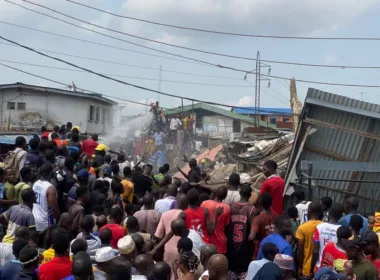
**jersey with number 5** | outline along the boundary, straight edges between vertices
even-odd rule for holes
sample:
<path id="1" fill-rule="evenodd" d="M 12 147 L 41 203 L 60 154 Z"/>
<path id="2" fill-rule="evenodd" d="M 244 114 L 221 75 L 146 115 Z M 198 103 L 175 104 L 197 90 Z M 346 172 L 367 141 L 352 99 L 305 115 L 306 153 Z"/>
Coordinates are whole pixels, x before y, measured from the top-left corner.
<path id="1" fill-rule="evenodd" d="M 252 218 L 254 214 L 254 206 L 249 203 L 244 203 L 234 202 L 230 204 L 231 210 L 231 214 L 230 223 L 228 227 L 228 238 L 227 236 L 228 252 L 229 266 L 231 270 L 235 272 L 246 271 L 250 262 L 252 258 L 253 250 L 253 242 L 249 242 L 248 238 L 250 231 Z"/>
<path id="2" fill-rule="evenodd" d="M 48 181 L 43 180 L 39 180 L 33 184 L 33 190 L 35 191 L 36 197 L 36 202 L 33 206 L 33 214 L 35 218 L 36 226 L 36 230 L 38 231 L 42 231 L 48 228 L 49 226 L 50 216 L 47 197 L 47 193 L 48 189 L 53 185 Z"/>

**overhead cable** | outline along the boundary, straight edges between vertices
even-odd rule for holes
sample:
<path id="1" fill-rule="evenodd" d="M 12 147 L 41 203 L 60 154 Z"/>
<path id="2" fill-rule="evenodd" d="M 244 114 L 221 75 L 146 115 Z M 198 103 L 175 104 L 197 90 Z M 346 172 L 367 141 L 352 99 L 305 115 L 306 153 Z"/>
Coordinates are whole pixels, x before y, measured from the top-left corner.
<path id="1" fill-rule="evenodd" d="M 69 85 L 68 84 L 61 82 L 48 78 L 35 74 L 16 68 L 2 63 L 0 63 L 0 65 L 4 66 L 4 67 L 12 69 L 19 72 L 33 76 L 48 81 L 67 87 Z M 127 102 L 145 106 L 151 106 L 147 104 L 122 98 L 112 96 L 97 92 L 92 91 L 78 87 L 75 87 L 79 90 L 84 92 L 81 93 L 88 93 L 95 94 L 103 96 L 110 98 L 121 100 Z"/>
<path id="2" fill-rule="evenodd" d="M 134 76 L 129 76 L 117 74 L 102 73 L 103 75 L 119 77 L 134 79 L 145 80 L 154 81 L 158 81 L 170 83 L 185 84 L 197 85 L 208 86 L 224 87 L 239 88 L 252 88 L 252 86 L 237 85 L 219 84 L 200 83 L 183 81 L 159 79 L 150 78 Z M 72 69 L 68 68 L 58 67 L 46 65 L 36 64 L 25 62 L 16 61 L 8 60 L 4 60 L 0 59 L 1 62 L 11 63 L 16 64 L 32 66 L 36 67 L 53 69 L 67 71 L 77 72 L 84 73 L 88 73 L 87 71 Z"/>
<path id="3" fill-rule="evenodd" d="M 376 37 L 317 37 L 295 36 L 268 35 L 254 34 L 249 34 L 228 32 L 212 30 L 202 29 L 198 28 L 181 26 L 162 23 L 160 23 L 148 20 L 117 14 L 101 9 L 88 5 L 71 0 L 66 0 L 66 1 L 101 12 L 106 13 L 110 15 L 118 17 L 147 23 L 157 25 L 179 29 L 210 33 L 225 35 L 245 37 L 261 38 L 274 39 L 286 39 L 309 40 L 356 40 L 369 41 L 380 40 L 380 38 Z"/>
<path id="4" fill-rule="evenodd" d="M 237 59 L 248 60 L 253 61 L 257 61 L 257 58 L 245 57 L 219 53 L 208 51 L 187 47 L 167 43 L 143 37 L 135 35 L 121 31 L 109 28 L 90 22 L 77 18 L 61 12 L 40 4 L 38 4 L 28 0 L 22 0 L 28 3 L 48 10 L 61 15 L 95 27 L 105 30 L 128 36 L 155 43 L 183 49 L 196 52 Z M 291 65 L 313 67 L 333 68 L 346 69 L 346 68 L 353 69 L 380 69 L 380 66 L 361 66 L 339 65 L 316 64 L 306 63 L 290 62 L 286 61 L 266 60 L 261 60 L 261 62 L 278 64 Z M 80 26 L 53 16 L 34 10 L 13 2 L 8 0 L 3 0 L 9 3 L 13 4 L 25 9 L 45 16 L 85 30 L 99 34 L 103 36 L 110 37 L 117 40 L 123 40 L 120 38 L 114 37 L 94 30 Z M 128 41 L 128 43 L 136 44 Z"/>
<path id="5" fill-rule="evenodd" d="M 160 94 L 166 96 L 178 98 L 196 102 L 202 103 L 219 106 L 231 108 L 243 108 L 245 107 L 233 106 L 229 105 L 210 101 L 206 101 L 192 98 L 175 95 L 152 89 L 137 85 L 129 83 L 110 77 L 80 66 L 74 64 L 65 60 L 51 56 L 35 50 L 31 48 L 18 43 L 0 36 L 0 39 L 2 39 L 8 42 L 13 43 L 23 48 L 38 54 L 45 57 L 64 63 L 71 66 L 88 72 L 106 79 L 114 81 L 118 83 L 122 84 L 139 89 Z M 276 113 L 280 113 L 278 112 L 273 112 Z"/>
<path id="6" fill-rule="evenodd" d="M 209 75 L 198 73 L 184 72 L 180 71 L 176 71 L 168 69 L 165 68 L 161 70 L 158 68 L 151 67 L 139 65 L 131 64 L 115 61 L 106 60 L 90 57 L 88 57 L 76 55 L 65 53 L 52 51 L 44 49 L 34 48 L 35 50 L 66 56 L 83 59 L 93 61 L 112 64 L 117 65 L 146 69 L 150 70 L 166 72 L 170 73 L 186 75 L 195 76 L 206 78 L 216 78 L 220 79 L 233 80 L 241 81 L 244 79 L 240 78 L 235 78 L 224 76 L 219 76 Z M 0 42 L 0 45 L 5 45 L 15 47 L 19 47 L 19 46 L 12 44 L 8 43 Z"/>
<path id="7" fill-rule="evenodd" d="M 224 54 L 191 48 L 167 43 L 127 33 L 117 30 L 109 28 L 90 22 L 80 19 L 58 11 L 43 5 L 32 2 L 27 0 L 22 0 L 28 3 L 48 10 L 61 15 L 78 21 L 95 27 L 110 31 L 132 37 L 148 41 L 159 44 L 167 45 L 173 47 L 184 49 L 201 53 L 227 57 L 231 58 L 248 60 L 253 61 L 257 61 L 257 58 L 239 56 Z M 287 61 L 269 60 L 261 59 L 260 62 L 278 64 L 311 67 L 333 68 L 344 69 L 380 69 L 380 66 L 367 66 L 345 65 L 334 65 L 324 64 L 310 63 L 306 63 Z M 30 11 L 36 13 L 40 14 L 76 27 L 92 32 L 96 33 L 100 35 L 112 38 L 116 40 L 124 40 L 120 38 L 111 36 L 73 23 L 64 20 L 32 9 L 26 7 L 8 0 L 3 0 L 9 3 Z M 141 45 L 128 41 L 126 42 L 140 47 L 146 47 Z M 147 48 L 156 51 L 161 51 L 153 48 Z M 200 60 L 196 60 L 197 62 L 206 63 Z M 174 55 L 165 51 L 164 53 Z M 189 59 L 191 58 L 180 56 L 184 58 Z"/>

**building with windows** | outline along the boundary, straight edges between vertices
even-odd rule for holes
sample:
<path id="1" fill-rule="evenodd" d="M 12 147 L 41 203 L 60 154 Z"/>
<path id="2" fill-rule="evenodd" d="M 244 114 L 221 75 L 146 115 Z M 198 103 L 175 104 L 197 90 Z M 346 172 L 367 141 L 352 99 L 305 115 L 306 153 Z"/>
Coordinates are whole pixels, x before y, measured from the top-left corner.
<path id="1" fill-rule="evenodd" d="M 257 111 L 258 119 L 262 122 L 276 126 L 277 129 L 291 130 L 293 126 L 292 119 L 292 110 L 289 108 L 259 108 L 258 113 Z M 238 108 L 232 108 L 231 111 L 242 115 L 250 117 L 255 118 L 255 107 L 246 107 L 242 108 L 240 107 Z"/>
<path id="2" fill-rule="evenodd" d="M 194 120 L 193 128 L 197 134 L 206 134 L 214 136 L 221 136 L 229 138 L 231 133 L 242 133 L 245 128 L 252 127 L 256 125 L 255 119 L 248 116 L 246 116 L 220 108 L 203 103 L 195 103 L 195 104 L 166 110 L 164 111 L 168 118 L 169 119 L 176 115 L 181 117 L 181 119 L 186 116 L 192 116 L 193 122 Z M 258 121 L 257 125 L 264 128 L 275 128 L 275 126 L 261 121 Z"/>
<path id="3" fill-rule="evenodd" d="M 94 133 L 105 133 L 111 130 L 113 126 L 114 107 L 117 107 L 117 103 L 98 94 L 92 94 L 83 92 L 30 85 L 20 83 L 0 85 L 0 102 L 1 106 L 0 123 L 1 130 L 39 130 L 42 126 L 46 126 L 51 129 L 55 125 L 61 126 L 69 121 L 81 128 L 81 132 Z"/>

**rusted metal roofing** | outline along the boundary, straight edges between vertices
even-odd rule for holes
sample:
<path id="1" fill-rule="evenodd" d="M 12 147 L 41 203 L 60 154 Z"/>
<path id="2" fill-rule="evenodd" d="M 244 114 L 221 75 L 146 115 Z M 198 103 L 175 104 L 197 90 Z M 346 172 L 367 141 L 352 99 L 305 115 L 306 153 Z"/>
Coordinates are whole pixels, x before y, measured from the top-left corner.
<path id="1" fill-rule="evenodd" d="M 315 89 L 309 88 L 301 116 L 292 152 L 289 159 L 286 177 L 287 182 L 292 176 L 291 171 L 293 164 L 295 168 L 295 173 L 303 184 L 306 180 L 307 170 L 301 170 L 301 161 L 335 161 L 341 170 L 313 170 L 312 177 L 317 178 L 332 179 L 325 181 L 314 180 L 313 199 L 318 199 L 318 197 L 329 196 L 336 202 L 342 203 L 345 196 L 354 195 L 361 199 L 360 205 L 363 212 L 372 214 L 374 210 L 380 210 L 380 187 L 376 184 L 351 181 L 380 181 L 380 172 L 365 172 L 351 171 L 345 166 L 345 162 L 357 162 L 380 163 L 380 105 L 365 102 L 333 94 Z M 305 137 L 306 131 L 309 126 L 317 130 L 314 134 L 307 136 L 302 149 L 302 142 Z M 351 182 L 336 181 L 332 180 L 350 180 Z M 298 156 L 299 149 L 303 150 Z"/>

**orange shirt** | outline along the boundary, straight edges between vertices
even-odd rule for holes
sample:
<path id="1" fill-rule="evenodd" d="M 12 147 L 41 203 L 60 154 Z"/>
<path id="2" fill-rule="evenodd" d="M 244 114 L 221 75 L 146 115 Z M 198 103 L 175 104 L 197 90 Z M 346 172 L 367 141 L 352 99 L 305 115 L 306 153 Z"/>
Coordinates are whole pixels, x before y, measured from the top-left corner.
<path id="1" fill-rule="evenodd" d="M 67 144 L 67 140 L 54 139 L 53 141 L 56 143 L 57 147 L 66 146 Z"/>
<path id="2" fill-rule="evenodd" d="M 215 230 L 213 235 L 209 236 L 209 243 L 215 245 L 217 249 L 219 254 L 223 254 L 227 253 L 227 239 L 225 233 L 225 227 L 229 224 L 230 220 L 231 211 L 230 207 L 225 203 L 221 202 L 217 202 L 213 200 L 206 200 L 201 204 L 201 208 L 207 208 L 210 214 L 210 218 L 213 219 L 215 209 L 219 207 L 223 207 L 224 211 L 218 218 L 216 222 Z"/>
<path id="3" fill-rule="evenodd" d="M 126 204 L 124 201 L 125 199 L 131 202 L 132 203 L 134 192 L 134 184 L 130 181 L 126 179 L 125 179 L 121 181 L 121 183 L 123 187 L 124 191 L 123 192 L 120 196 L 122 200 L 123 204 L 124 208 Z"/>

